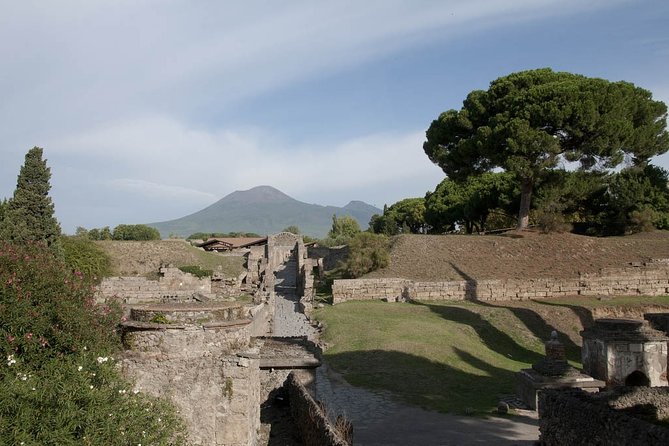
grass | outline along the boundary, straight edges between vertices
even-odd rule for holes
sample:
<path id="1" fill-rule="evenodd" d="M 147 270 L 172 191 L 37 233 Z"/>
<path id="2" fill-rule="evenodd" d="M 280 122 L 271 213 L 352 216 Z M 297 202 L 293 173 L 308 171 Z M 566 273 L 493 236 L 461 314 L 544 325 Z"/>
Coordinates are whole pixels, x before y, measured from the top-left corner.
<path id="1" fill-rule="evenodd" d="M 590 298 L 495 303 L 477 302 L 429 302 L 394 304 L 375 301 L 349 302 L 316 310 L 315 316 L 327 326 L 322 339 L 329 345 L 324 355 L 328 363 L 352 384 L 374 390 L 389 390 L 406 402 L 442 412 L 489 412 L 496 407 L 500 396 L 515 393 L 515 372 L 543 358 L 543 342 L 548 339 L 552 330 L 558 331 L 571 364 L 580 368 L 580 331 L 588 320 L 589 310 L 595 307 L 657 305 L 669 306 L 669 297 L 647 298 L 634 297 L 600 301 Z"/>

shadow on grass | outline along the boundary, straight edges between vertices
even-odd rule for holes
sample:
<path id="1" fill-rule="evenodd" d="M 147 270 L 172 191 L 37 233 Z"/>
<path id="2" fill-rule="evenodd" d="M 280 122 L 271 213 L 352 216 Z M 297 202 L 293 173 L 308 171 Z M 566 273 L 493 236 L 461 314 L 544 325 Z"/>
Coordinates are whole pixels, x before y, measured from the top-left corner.
<path id="1" fill-rule="evenodd" d="M 470 326 L 475 331 L 486 347 L 495 352 L 504 355 L 517 361 L 525 362 L 530 364 L 538 361 L 542 359 L 543 355 L 520 345 L 510 336 L 493 325 L 479 314 L 468 309 L 456 306 L 439 305 L 435 305 L 422 302 L 414 302 L 414 304 L 427 307 L 433 312 L 443 318 L 443 319 Z M 481 305 L 493 307 L 495 306 L 474 302 Z"/>
<path id="2" fill-rule="evenodd" d="M 481 373 L 469 373 L 447 364 L 433 361 L 417 355 L 394 351 L 375 350 L 326 354 L 326 362 L 353 385 L 379 391 L 388 391 L 403 401 L 430 410 L 460 414 L 467 412 L 482 414 L 491 412 L 498 404 L 500 396 L 513 393 L 515 386 L 515 372 L 496 367 L 460 349 L 454 349 L 459 360 Z M 471 444 L 533 444 L 532 440 L 522 441 L 517 439 L 518 425 L 514 426 L 509 423 L 497 422 L 475 417 L 447 417 L 392 403 L 386 403 L 384 398 L 376 397 L 361 389 L 351 388 L 345 384 L 333 385 L 334 398 L 349 402 L 344 408 L 354 424 L 354 440 L 372 445 L 421 444 Z M 514 416 L 513 421 L 531 430 L 537 421 Z"/>
<path id="3" fill-rule="evenodd" d="M 430 360 L 423 357 L 402 352 L 379 350 L 344 352 L 330 355 L 326 353 L 326 361 L 349 382 L 354 385 L 376 390 L 392 392 L 403 400 L 422 407 L 443 412 L 464 413 L 468 407 L 478 412 L 488 412 L 497 406 L 499 395 L 513 393 L 515 386 L 515 372 L 497 367 L 459 349 L 454 349 L 460 362 L 480 371 L 479 374 L 469 373 L 451 365 Z"/>
<path id="4" fill-rule="evenodd" d="M 485 307 L 505 309 L 514 314 L 526 327 L 534 336 L 544 342 L 550 339 L 551 331 L 557 331 L 560 340 L 565 347 L 565 352 L 568 360 L 579 362 L 581 361 L 581 347 L 574 343 L 568 335 L 546 322 L 544 318 L 531 309 L 508 306 L 501 306 L 495 305 L 487 301 L 478 300 L 477 287 L 477 280 L 470 276 L 451 262 L 452 266 L 466 282 L 466 295 L 477 304 Z M 582 324 L 584 323 L 585 314 L 576 312 L 578 307 L 566 305 L 561 305 L 572 309 L 581 320 Z M 590 314 L 590 323 L 593 320 Z M 533 358 L 532 363 L 537 361 Z"/>

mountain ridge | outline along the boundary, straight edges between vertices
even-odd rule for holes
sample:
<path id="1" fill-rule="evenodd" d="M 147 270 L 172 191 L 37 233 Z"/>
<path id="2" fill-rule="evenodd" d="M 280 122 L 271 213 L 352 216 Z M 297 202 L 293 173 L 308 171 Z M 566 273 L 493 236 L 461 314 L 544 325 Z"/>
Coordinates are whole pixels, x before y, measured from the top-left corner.
<path id="1" fill-rule="evenodd" d="M 358 200 L 350 201 L 345 207 L 327 206 L 305 203 L 293 198 L 272 186 L 262 185 L 246 190 L 234 191 L 201 210 L 177 219 L 146 224 L 160 231 L 162 237 L 173 235 L 185 237 L 196 232 L 254 232 L 260 234 L 269 234 L 278 232 L 291 225 L 299 227 L 303 234 L 315 237 L 325 237 L 331 226 L 333 215 L 342 216 L 347 215 L 355 218 L 363 229 L 367 228 L 371 216 L 382 211 L 373 206 Z"/>

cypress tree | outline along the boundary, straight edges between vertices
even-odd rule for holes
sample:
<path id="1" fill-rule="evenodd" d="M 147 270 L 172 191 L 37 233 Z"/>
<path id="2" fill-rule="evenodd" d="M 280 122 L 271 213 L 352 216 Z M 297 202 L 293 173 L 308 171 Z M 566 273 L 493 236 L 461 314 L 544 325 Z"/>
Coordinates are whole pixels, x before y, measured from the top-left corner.
<path id="1" fill-rule="evenodd" d="M 49 196 L 51 172 L 42 158 L 43 148 L 35 147 L 26 154 L 24 164 L 21 168 L 17 181 L 17 186 L 13 196 L 6 204 L 0 228 L 0 238 L 17 243 L 23 243 L 29 241 L 42 241 L 56 253 L 60 255 L 60 226 L 54 215 L 54 206 Z"/>

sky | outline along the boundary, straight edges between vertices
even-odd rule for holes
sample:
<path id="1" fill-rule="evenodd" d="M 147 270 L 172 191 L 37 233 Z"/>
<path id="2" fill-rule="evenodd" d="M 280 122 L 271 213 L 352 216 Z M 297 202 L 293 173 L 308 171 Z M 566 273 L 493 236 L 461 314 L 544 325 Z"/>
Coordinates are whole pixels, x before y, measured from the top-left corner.
<path id="1" fill-rule="evenodd" d="M 171 220 L 194 212 L 235 191 L 269 184 L 303 202 L 340 206 L 357 199 L 381 207 L 404 198 L 424 196 L 445 177 L 421 150 L 427 127 L 443 110 L 459 109 L 469 91 L 487 88 L 492 80 L 516 71 L 546 67 L 615 81 L 624 80 L 651 91 L 654 98 L 669 104 L 669 3 L 665 0 L 354 0 L 219 1 L 151 0 L 61 0 L 57 2 L 0 0 L 0 197 L 11 197 L 26 152 L 34 146 L 42 147 L 53 177 L 51 195 L 64 231 L 72 234 L 78 225 L 86 228 Z M 652 160 L 669 170 L 669 154 Z"/>

